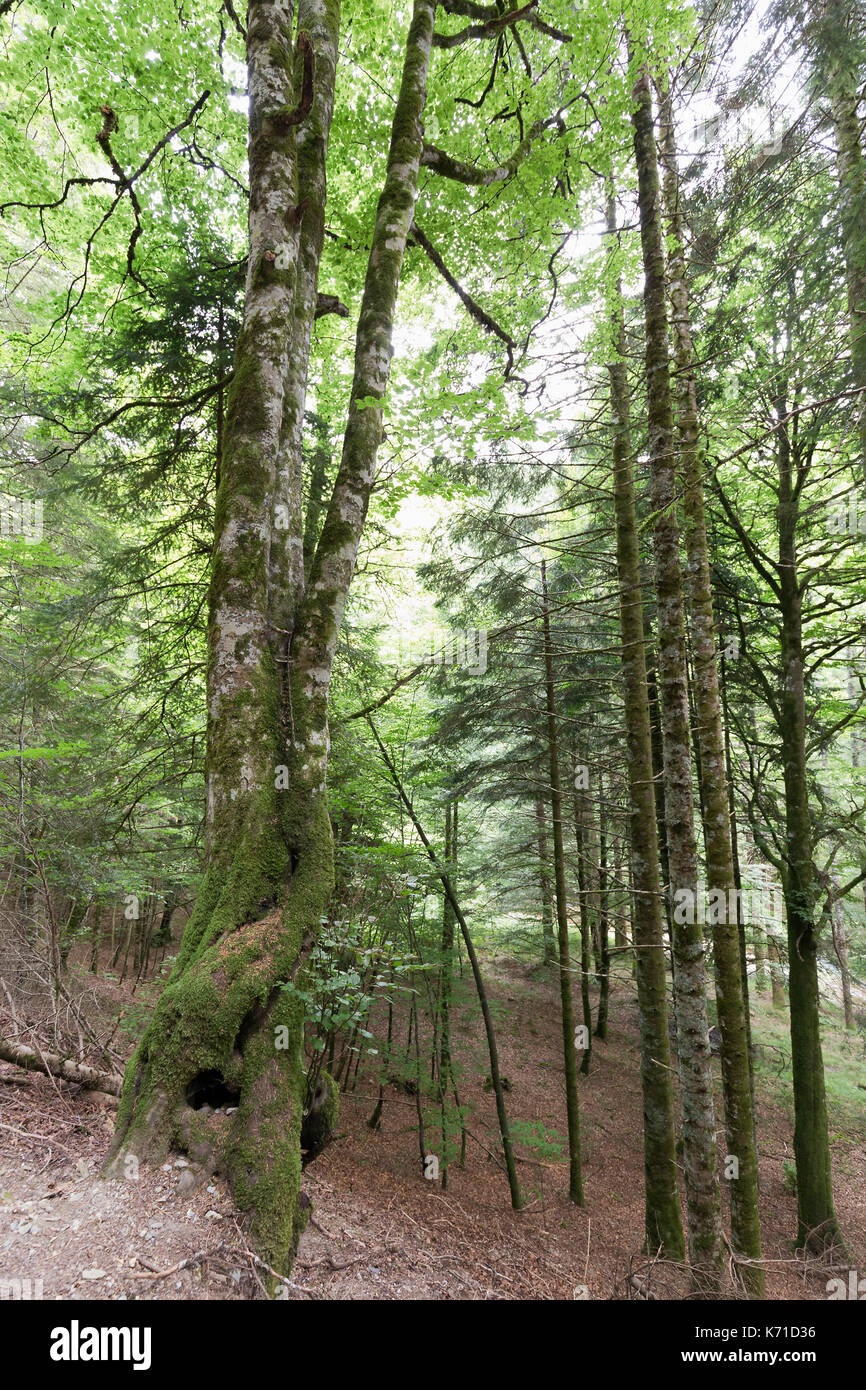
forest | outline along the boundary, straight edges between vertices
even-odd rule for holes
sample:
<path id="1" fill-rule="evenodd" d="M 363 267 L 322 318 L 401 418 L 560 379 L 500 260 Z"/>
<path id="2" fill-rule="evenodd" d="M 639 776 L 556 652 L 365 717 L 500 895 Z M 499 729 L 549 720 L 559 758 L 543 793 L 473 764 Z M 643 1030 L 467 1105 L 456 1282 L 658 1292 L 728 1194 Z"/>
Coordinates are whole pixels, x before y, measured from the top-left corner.
<path id="1" fill-rule="evenodd" d="M 788 1321 L 810 1323 L 815 1304 L 866 1296 L 866 6 L 852 0 L 258 0 L 0 0 L 0 1300 L 111 1303 L 391 1301 L 573 1301 L 709 1309 L 797 1301 Z"/>

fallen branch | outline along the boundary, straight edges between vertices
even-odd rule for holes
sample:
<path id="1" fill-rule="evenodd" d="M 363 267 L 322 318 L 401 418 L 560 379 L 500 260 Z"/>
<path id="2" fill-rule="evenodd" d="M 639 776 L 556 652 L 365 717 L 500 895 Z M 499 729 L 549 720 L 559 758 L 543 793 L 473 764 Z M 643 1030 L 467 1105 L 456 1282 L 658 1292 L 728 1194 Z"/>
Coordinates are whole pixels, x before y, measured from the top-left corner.
<path id="1" fill-rule="evenodd" d="M 154 1280 L 159 1280 L 170 1276 L 216 1253 L 212 1250 L 202 1250 L 190 1256 L 183 1259 L 167 1269 L 159 1271 L 130 1271 L 127 1277 Z M 144 1263 L 139 1256 L 135 1256 L 139 1262 Z"/>
<path id="2" fill-rule="evenodd" d="M 40 1054 L 30 1047 L 14 1043 L 0 1036 L 0 1059 L 29 1071 L 39 1071 L 45 1074 L 80 1084 L 86 1088 L 115 1096 L 120 1096 L 122 1085 L 122 1076 L 103 1072 L 55 1054 Z"/>

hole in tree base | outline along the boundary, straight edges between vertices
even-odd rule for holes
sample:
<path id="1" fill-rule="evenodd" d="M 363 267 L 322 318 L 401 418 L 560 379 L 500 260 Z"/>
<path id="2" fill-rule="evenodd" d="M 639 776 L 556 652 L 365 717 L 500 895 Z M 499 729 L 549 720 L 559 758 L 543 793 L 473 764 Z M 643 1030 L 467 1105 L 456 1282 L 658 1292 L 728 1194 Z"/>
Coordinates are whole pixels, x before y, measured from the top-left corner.
<path id="1" fill-rule="evenodd" d="M 193 1109 L 198 1110 L 207 1105 L 214 1109 L 229 1106 L 238 1106 L 240 1098 L 240 1090 L 228 1086 L 221 1072 L 216 1069 L 199 1072 L 186 1087 L 186 1101 Z"/>

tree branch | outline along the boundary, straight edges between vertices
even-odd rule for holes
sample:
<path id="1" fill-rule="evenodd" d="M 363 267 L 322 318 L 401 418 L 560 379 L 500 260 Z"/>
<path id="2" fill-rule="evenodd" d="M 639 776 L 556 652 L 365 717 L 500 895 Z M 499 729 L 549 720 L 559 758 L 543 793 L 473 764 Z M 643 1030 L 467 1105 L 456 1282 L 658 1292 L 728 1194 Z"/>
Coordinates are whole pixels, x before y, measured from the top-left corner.
<path id="1" fill-rule="evenodd" d="M 459 283 L 449 270 L 440 254 L 431 243 L 419 225 L 414 222 L 411 237 L 421 248 L 448 284 L 458 296 L 472 318 L 489 333 L 495 336 L 506 346 L 507 362 L 504 376 L 508 379 L 513 369 L 516 342 L 472 297 Z"/>
<path id="2" fill-rule="evenodd" d="M 535 122 L 526 137 L 522 140 L 508 160 L 495 168 L 486 170 L 451 156 L 436 146 L 424 143 L 421 164 L 435 173 L 470 186 L 487 186 L 497 182 L 507 180 L 515 174 L 520 164 L 530 151 L 533 143 L 543 131 L 556 122 L 556 118 L 548 118 Z"/>

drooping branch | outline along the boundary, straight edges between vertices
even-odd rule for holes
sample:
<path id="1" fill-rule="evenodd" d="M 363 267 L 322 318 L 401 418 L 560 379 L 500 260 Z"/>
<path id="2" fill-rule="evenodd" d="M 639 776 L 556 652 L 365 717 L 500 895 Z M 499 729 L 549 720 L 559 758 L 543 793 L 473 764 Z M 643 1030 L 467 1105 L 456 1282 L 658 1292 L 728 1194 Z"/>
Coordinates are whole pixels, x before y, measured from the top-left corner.
<path id="1" fill-rule="evenodd" d="M 412 229 L 412 238 L 424 251 L 427 257 L 458 296 L 472 318 L 487 332 L 497 337 L 506 346 L 507 360 L 504 378 L 508 379 L 513 368 L 516 342 L 473 298 L 459 283 L 416 221 Z"/>
<path id="2" fill-rule="evenodd" d="M 133 186 L 162 150 L 174 137 L 191 124 L 210 96 L 210 91 L 206 89 L 196 101 L 183 121 L 165 133 L 136 170 L 127 178 L 111 149 L 110 136 L 119 126 L 118 116 L 108 104 L 102 105 L 103 125 L 95 137 L 110 163 L 114 177 L 77 177 L 68 179 L 59 198 L 46 202 L 29 203 L 13 201 L 0 205 L 0 215 L 13 208 L 37 211 L 46 243 L 48 238 L 44 222 L 45 213 L 64 204 L 72 187 L 78 186 L 90 186 L 101 183 L 114 187 L 116 191 L 112 202 L 89 236 L 84 248 L 84 267 L 68 288 L 64 308 L 50 326 L 49 331 L 64 318 L 69 317 L 81 301 L 86 290 L 91 256 L 96 238 L 115 212 L 125 193 L 129 195 L 135 218 L 135 225 L 127 250 L 127 273 L 150 293 L 133 269 L 135 245 L 141 233 L 141 210 Z M 81 287 L 73 300 L 76 285 Z"/>
<path id="3" fill-rule="evenodd" d="M 504 36 L 500 35 L 494 50 L 494 56 L 488 80 L 479 98 L 475 99 L 459 96 L 454 97 L 456 102 L 478 109 L 482 107 L 487 97 L 493 88 L 499 61 L 503 51 L 504 43 Z"/>
<path id="4" fill-rule="evenodd" d="M 232 0 L 223 0 L 223 7 L 234 25 L 241 38 L 245 41 L 247 36 L 245 28 L 241 22 L 233 5 Z"/>

